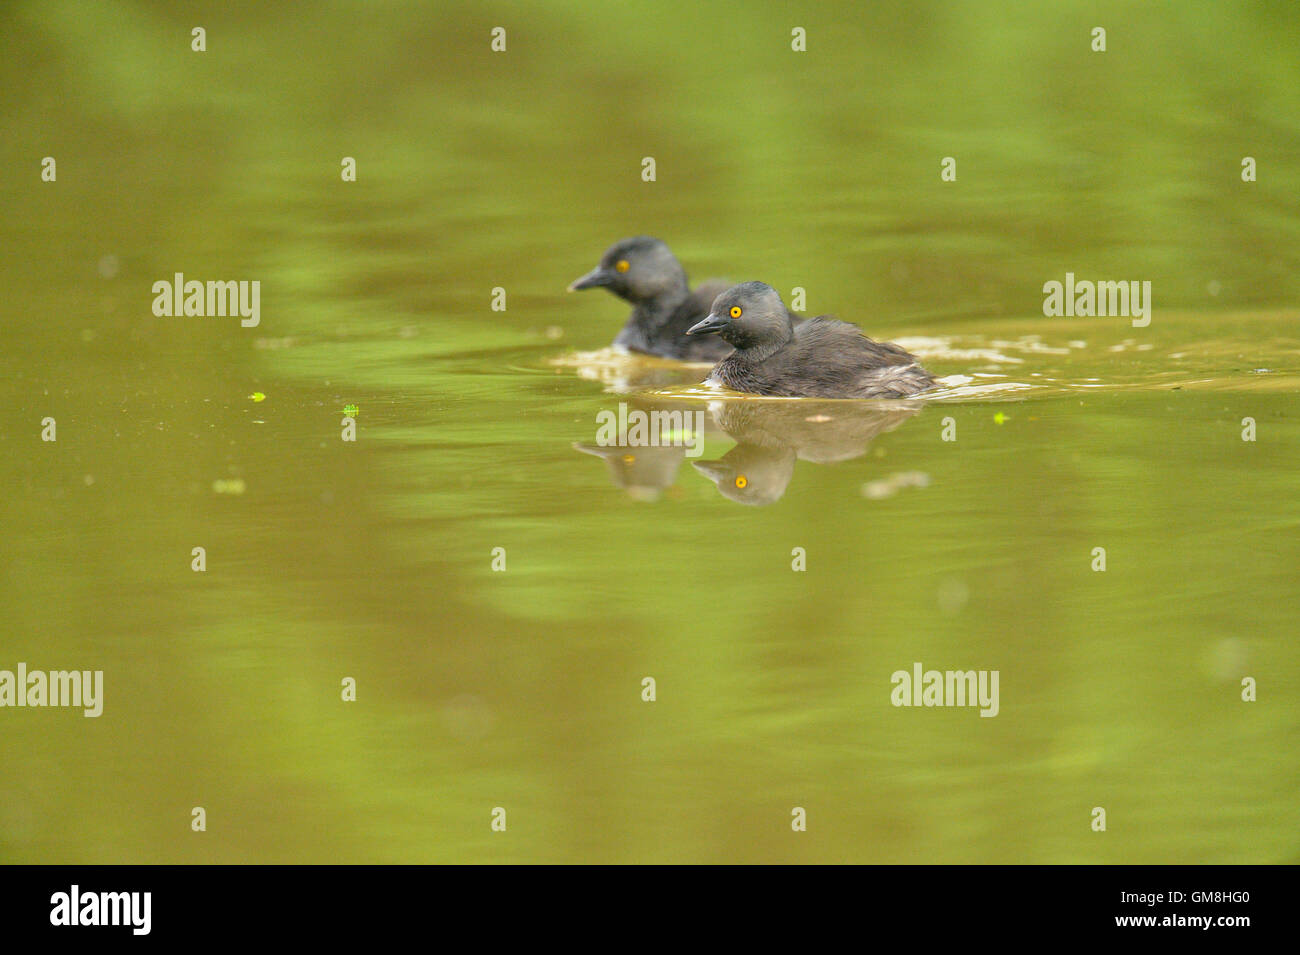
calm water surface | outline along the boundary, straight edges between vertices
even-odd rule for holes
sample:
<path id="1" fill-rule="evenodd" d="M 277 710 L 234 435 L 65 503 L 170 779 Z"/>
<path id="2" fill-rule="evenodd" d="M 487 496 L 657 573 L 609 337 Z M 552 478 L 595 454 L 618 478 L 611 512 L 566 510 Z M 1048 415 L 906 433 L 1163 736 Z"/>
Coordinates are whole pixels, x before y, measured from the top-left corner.
<path id="1" fill-rule="evenodd" d="M 0 859 L 19 862 L 472 861 L 1285 862 L 1300 859 L 1297 465 L 1300 461 L 1300 83 L 1295 12 L 1286 4 L 1227 4 L 1213 12 L 1118 5 L 821 5 L 803 58 L 790 53 L 785 15 L 646 3 L 606 10 L 599 37 L 583 4 L 523 6 L 507 14 L 440 4 L 310 17 L 240 6 L 209 20 L 209 52 L 188 51 L 189 15 L 161 3 L 105 5 L 17 4 L 0 39 L 4 368 L 0 667 L 103 669 L 104 716 L 50 709 L 0 710 Z M 760 278 L 918 353 L 946 388 L 910 403 L 760 401 L 700 389 L 705 370 L 608 354 L 626 307 L 604 293 L 563 293 L 613 239 L 641 231 L 666 238 L 694 277 Z M 262 321 L 153 317 L 151 283 L 174 274 L 262 281 Z M 1000 713 L 892 707 L 890 675 L 919 661 L 928 668 L 999 670 Z M 1154 319 L 1043 318 L 1041 287 L 1065 276 L 1153 282 Z M 598 413 L 627 409 L 703 411 L 703 451 L 599 448 Z M 1093 18 L 1115 23 L 1108 54 L 1086 50 Z M 495 16 L 511 28 L 508 54 L 487 52 Z M 344 406 L 357 405 L 358 442 L 339 441 Z M 1240 181 L 1241 156 L 1259 157 L 1259 182 Z M 358 182 L 339 181 L 340 157 L 358 157 Z M 944 155 L 958 156 L 958 182 L 939 182 Z M 58 157 L 57 183 L 39 181 L 44 155 Z M 808 832 L 790 832 L 791 807 L 808 809 Z M 1092 807 L 1107 808 L 1108 832 L 1089 831 Z M 488 829 L 495 806 L 508 809 L 508 833 Z M 658 158 L 658 182 L 639 179 L 645 155 Z M 208 832 L 189 830 L 193 806 L 207 809 Z M 57 419 L 58 442 L 39 441 L 43 417 Z M 1258 680 L 1258 703 L 1239 700 L 1245 676 Z M 358 701 L 340 702 L 342 678 L 357 679 Z M 207 548 L 207 572 L 190 571 L 193 547 Z"/>

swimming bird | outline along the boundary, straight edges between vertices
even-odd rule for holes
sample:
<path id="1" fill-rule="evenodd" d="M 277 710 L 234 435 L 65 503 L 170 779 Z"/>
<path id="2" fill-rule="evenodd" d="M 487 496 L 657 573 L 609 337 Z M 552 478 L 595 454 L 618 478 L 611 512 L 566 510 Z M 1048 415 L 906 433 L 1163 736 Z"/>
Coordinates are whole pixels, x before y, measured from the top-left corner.
<path id="1" fill-rule="evenodd" d="M 613 344 L 634 351 L 687 361 L 714 362 L 729 352 L 731 347 L 719 338 L 687 337 L 687 330 L 707 315 L 711 304 L 730 284 L 720 280 L 706 281 L 691 291 L 685 270 L 663 241 L 649 236 L 639 236 L 618 241 L 605 252 L 596 268 L 574 281 L 568 291 L 602 287 L 632 304 L 633 311 Z"/>
<path id="2" fill-rule="evenodd" d="M 707 383 L 719 384 L 736 391 L 769 396 L 840 398 L 894 398 L 911 396 L 936 384 L 914 356 L 895 344 L 875 341 L 863 335 L 858 327 L 823 315 L 795 324 L 776 290 L 762 282 L 747 282 L 727 290 L 716 298 L 708 315 L 686 331 L 688 335 L 715 333 L 736 349 L 714 366 Z"/>

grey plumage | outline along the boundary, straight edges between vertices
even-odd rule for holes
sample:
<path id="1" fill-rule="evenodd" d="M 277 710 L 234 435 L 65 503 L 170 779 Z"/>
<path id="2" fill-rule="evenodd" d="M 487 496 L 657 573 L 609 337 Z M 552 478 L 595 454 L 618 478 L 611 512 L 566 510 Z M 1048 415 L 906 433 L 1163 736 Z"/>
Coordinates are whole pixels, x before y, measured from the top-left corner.
<path id="1" fill-rule="evenodd" d="M 934 386 L 934 380 L 916 358 L 897 345 L 868 338 L 854 325 L 823 316 L 794 324 L 778 293 L 765 283 L 751 282 L 730 288 L 716 299 L 708 316 L 691 329 L 691 334 L 716 333 L 736 350 L 716 364 L 709 379 L 731 389 L 759 395 L 834 398 L 897 398 L 911 396 Z"/>

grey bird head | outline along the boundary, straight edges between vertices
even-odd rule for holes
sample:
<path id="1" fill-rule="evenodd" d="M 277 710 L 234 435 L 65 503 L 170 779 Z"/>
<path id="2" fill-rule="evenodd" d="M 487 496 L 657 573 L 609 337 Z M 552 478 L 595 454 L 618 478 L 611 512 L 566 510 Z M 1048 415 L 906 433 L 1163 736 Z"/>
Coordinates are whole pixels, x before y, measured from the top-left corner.
<path id="1" fill-rule="evenodd" d="M 615 486 L 622 488 L 634 499 L 646 501 L 658 499 L 661 492 L 675 482 L 680 465 L 685 459 L 686 448 L 682 447 L 650 447 L 602 446 L 576 442 L 571 445 L 577 451 L 602 458 L 606 463 L 610 479 Z"/>
<path id="2" fill-rule="evenodd" d="M 705 475 L 723 496 L 738 503 L 759 506 L 771 504 L 782 497 L 792 479 L 797 455 L 791 449 L 739 444 L 717 460 L 691 461 L 693 467 Z"/>
<path id="3" fill-rule="evenodd" d="M 618 241 L 605 252 L 596 268 L 574 281 L 568 288 L 573 291 L 597 287 L 603 287 L 629 302 L 638 303 L 652 300 L 666 293 L 681 293 L 688 289 L 686 273 L 666 244 L 654 237 L 639 236 Z"/>
<path id="4" fill-rule="evenodd" d="M 793 327 L 790 315 L 777 291 L 765 283 L 750 281 L 730 288 L 716 298 L 707 317 L 687 330 L 687 335 L 715 333 L 739 350 L 772 341 L 783 342 L 790 338 Z"/>

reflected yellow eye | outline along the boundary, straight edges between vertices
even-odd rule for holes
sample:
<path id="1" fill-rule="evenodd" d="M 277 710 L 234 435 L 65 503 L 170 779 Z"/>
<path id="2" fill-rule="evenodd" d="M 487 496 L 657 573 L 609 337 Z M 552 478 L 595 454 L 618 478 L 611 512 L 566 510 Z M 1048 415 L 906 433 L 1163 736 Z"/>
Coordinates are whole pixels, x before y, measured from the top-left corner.
<path id="1" fill-rule="evenodd" d="M 629 464 L 634 463 L 636 459 L 635 455 L 629 454 L 625 454 L 622 459 L 625 464 Z"/>
<path id="2" fill-rule="evenodd" d="M 740 306 L 736 305 L 731 307 L 730 311 L 730 315 L 732 319 L 739 318 L 742 314 L 742 310 Z"/>
<path id="3" fill-rule="evenodd" d="M 630 266 L 629 262 L 626 260 L 621 260 L 616 263 L 615 269 L 620 273 L 625 273 L 629 270 Z"/>
<path id="4" fill-rule="evenodd" d="M 748 482 L 747 478 L 743 475 L 738 475 L 735 479 L 734 483 L 737 489 L 743 489 L 747 486 Z M 739 309 L 735 310 L 739 312 Z"/>

